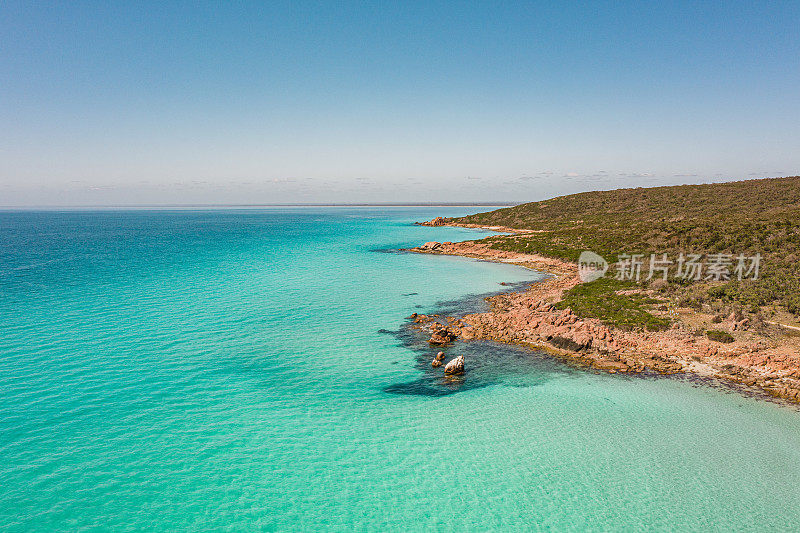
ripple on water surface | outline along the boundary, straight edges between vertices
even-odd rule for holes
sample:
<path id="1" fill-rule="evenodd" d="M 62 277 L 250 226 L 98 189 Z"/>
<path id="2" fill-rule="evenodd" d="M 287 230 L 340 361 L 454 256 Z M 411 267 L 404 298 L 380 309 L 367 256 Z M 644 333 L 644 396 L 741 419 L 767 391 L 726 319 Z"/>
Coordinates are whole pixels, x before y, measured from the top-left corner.
<path id="1" fill-rule="evenodd" d="M 443 351 L 466 356 L 467 374 L 449 383 L 429 365 L 434 349 L 405 325 L 411 312 L 463 313 L 484 305 L 479 295 L 498 290 L 499 283 L 536 280 L 536 273 L 510 266 L 449 257 L 373 252 L 406 247 L 430 240 L 459 240 L 481 235 L 468 229 L 414 227 L 411 221 L 467 213 L 456 208 L 317 209 L 145 212 L 0 213 L 0 523 L 8 530 L 141 529 L 462 529 L 556 529 L 789 530 L 800 521 L 800 426 L 796 411 L 676 380 L 645 380 L 591 374 L 566 367 L 542 354 L 486 342 L 457 343 Z"/>

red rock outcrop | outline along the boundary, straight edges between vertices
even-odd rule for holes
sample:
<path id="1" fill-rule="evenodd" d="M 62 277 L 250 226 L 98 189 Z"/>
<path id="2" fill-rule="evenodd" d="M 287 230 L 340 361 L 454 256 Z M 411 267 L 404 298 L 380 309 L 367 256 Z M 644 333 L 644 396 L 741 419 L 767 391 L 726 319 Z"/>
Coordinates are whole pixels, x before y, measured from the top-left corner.
<path id="1" fill-rule="evenodd" d="M 446 224 L 446 220 L 442 217 L 435 217 L 434 219 L 425 222 L 419 223 L 419 225 L 428 226 L 443 226 Z"/>

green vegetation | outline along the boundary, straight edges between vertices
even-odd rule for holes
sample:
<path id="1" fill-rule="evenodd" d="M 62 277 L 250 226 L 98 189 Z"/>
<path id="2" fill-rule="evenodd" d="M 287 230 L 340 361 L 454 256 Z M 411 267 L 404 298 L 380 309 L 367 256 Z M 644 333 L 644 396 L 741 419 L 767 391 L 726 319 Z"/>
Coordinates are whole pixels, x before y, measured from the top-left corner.
<path id="1" fill-rule="evenodd" d="M 710 340 L 725 343 L 729 343 L 734 342 L 734 337 L 727 332 L 718 330 L 710 330 L 706 332 L 706 335 Z"/>
<path id="2" fill-rule="evenodd" d="M 604 277 L 589 283 L 580 284 L 566 292 L 561 302 L 557 303 L 556 307 L 561 309 L 570 308 L 577 315 L 583 317 L 595 317 L 607 324 L 624 330 L 643 329 L 651 331 L 663 330 L 670 327 L 670 321 L 665 318 L 655 316 L 648 311 L 649 306 L 660 303 L 660 301 L 640 294 L 627 295 L 616 292 L 622 290 L 636 288 L 633 283 L 619 281 L 612 278 Z"/>
<path id="3" fill-rule="evenodd" d="M 494 248 L 538 254 L 575 261 L 582 250 L 590 250 L 600 254 L 613 264 L 621 253 L 659 254 L 666 253 L 674 261 L 680 253 L 763 255 L 759 279 L 727 282 L 687 283 L 677 279 L 669 279 L 669 294 L 696 308 L 714 302 L 753 313 L 763 306 L 778 305 L 800 317 L 800 176 L 715 184 L 614 190 L 580 193 L 450 220 L 459 222 L 537 230 L 532 234 L 488 237 Z M 646 274 L 648 268 L 646 263 L 642 270 Z"/>

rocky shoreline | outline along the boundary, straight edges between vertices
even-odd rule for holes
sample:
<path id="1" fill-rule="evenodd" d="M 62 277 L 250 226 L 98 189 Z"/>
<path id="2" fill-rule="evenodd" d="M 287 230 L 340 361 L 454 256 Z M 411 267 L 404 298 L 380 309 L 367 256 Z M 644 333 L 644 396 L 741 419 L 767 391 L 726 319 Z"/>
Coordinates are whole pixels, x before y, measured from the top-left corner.
<path id="1" fill-rule="evenodd" d="M 653 373 L 664 374 L 687 373 L 709 378 L 716 378 L 764 392 L 773 397 L 800 403 L 800 337 L 776 340 L 781 335 L 765 335 L 751 327 L 747 321 L 732 315 L 715 326 L 731 333 L 735 341 L 728 343 L 718 342 L 697 334 L 694 328 L 681 320 L 674 320 L 672 327 L 665 331 L 626 331 L 608 326 L 597 319 L 577 317 L 570 309 L 555 308 L 564 292 L 580 283 L 577 265 L 552 258 L 493 249 L 483 241 L 459 242 L 430 242 L 407 251 L 431 254 L 455 255 L 519 265 L 550 274 L 548 279 L 532 284 L 522 292 L 503 293 L 487 298 L 490 308 L 488 312 L 455 317 L 412 315 L 414 326 L 431 335 L 429 342 L 436 347 L 462 340 L 482 339 L 516 344 L 547 351 L 572 363 L 610 373 Z M 450 225 L 439 218 L 424 225 Z M 678 309 L 681 314 L 692 313 L 690 309 Z M 485 228 L 498 231 L 511 229 Z"/>

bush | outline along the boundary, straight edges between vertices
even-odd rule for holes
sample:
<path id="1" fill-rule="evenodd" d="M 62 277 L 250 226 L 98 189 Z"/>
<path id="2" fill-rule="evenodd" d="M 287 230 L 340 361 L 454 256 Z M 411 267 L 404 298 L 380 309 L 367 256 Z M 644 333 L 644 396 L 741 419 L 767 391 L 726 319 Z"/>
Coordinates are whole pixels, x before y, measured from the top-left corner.
<path id="1" fill-rule="evenodd" d="M 727 343 L 735 342 L 733 336 L 728 333 L 724 331 L 716 330 L 710 330 L 706 332 L 706 335 L 710 340 L 718 342 Z"/>

